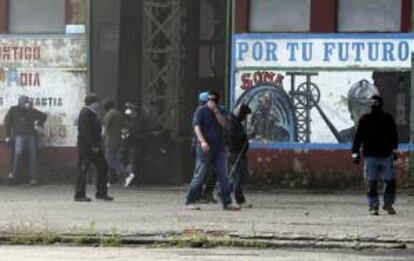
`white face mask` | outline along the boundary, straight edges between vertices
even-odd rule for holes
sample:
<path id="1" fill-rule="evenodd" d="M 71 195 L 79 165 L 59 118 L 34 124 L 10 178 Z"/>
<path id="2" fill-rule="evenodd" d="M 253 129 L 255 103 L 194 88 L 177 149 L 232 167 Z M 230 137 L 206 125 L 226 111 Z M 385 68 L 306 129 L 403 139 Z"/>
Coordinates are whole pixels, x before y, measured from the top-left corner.
<path id="1" fill-rule="evenodd" d="M 131 115 L 132 114 L 132 110 L 128 108 L 128 109 L 125 110 L 125 114 L 127 115 Z"/>

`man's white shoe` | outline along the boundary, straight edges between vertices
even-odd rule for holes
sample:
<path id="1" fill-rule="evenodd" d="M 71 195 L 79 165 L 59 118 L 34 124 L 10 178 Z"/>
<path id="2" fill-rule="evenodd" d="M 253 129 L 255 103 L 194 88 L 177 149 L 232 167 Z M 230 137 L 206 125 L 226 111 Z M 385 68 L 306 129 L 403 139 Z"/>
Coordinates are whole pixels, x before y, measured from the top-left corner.
<path id="1" fill-rule="evenodd" d="M 135 174 L 134 173 L 130 173 L 125 180 L 125 182 L 124 187 L 128 187 L 131 183 L 135 177 Z"/>
<path id="2" fill-rule="evenodd" d="M 186 210 L 200 210 L 202 209 L 198 206 L 194 204 L 187 204 L 185 207 Z"/>
<path id="3" fill-rule="evenodd" d="M 237 211 L 241 210 L 241 206 L 237 204 L 229 204 L 231 205 L 226 205 L 228 206 L 224 207 L 224 210 L 231 211 Z"/>

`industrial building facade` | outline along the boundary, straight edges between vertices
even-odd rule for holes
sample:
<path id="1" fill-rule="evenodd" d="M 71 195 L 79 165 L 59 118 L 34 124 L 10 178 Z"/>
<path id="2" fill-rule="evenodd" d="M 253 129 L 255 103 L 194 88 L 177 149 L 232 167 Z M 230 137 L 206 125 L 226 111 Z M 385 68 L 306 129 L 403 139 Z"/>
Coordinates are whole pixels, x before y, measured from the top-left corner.
<path id="1" fill-rule="evenodd" d="M 408 177 L 408 163 L 410 119 L 411 62 L 412 38 L 410 34 L 412 19 L 412 0 L 406 0 L 187 0 L 0 0 L 0 119 L 19 94 L 28 94 L 39 109 L 46 111 L 49 116 L 40 151 L 41 171 L 49 179 L 72 178 L 77 162 L 75 120 L 85 94 L 91 90 L 116 101 L 120 108 L 127 101 L 136 103 L 145 117 L 148 133 L 141 165 L 142 183 L 179 184 L 188 180 L 192 171 L 190 142 L 192 114 L 197 105 L 197 94 L 201 91 L 213 88 L 221 92 L 229 109 L 239 101 L 250 101 L 256 112 L 247 124 L 262 125 L 260 139 L 254 141 L 250 155 L 251 175 L 250 182 L 278 187 L 355 186 L 361 185 L 360 168 L 351 165 L 348 142 L 354 122 L 350 111 L 357 111 L 360 107 L 349 109 L 351 89 L 382 93 L 386 99 L 385 108 L 396 116 L 401 140 L 401 158 L 397 163 L 400 179 L 404 183 Z M 10 170 L 10 148 L 0 144 L 2 177 Z M 378 56 L 376 63 L 368 59 L 365 65 L 351 63 L 362 59 L 369 48 L 385 57 Z M 332 54 L 331 60 L 322 65 L 316 57 Z M 270 107 L 268 120 L 262 113 L 266 106 Z M 405 63 L 383 61 L 400 59 Z M 317 47 L 328 45 L 328 51 Z M 376 49 L 376 43 L 386 45 Z M 278 53 L 283 49 L 286 54 Z"/>

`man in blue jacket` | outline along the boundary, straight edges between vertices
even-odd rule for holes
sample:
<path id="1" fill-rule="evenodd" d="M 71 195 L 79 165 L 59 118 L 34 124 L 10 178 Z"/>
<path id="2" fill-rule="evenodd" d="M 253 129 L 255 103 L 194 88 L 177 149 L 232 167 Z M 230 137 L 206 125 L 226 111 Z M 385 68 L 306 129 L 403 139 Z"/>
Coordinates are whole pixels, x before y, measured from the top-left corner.
<path id="1" fill-rule="evenodd" d="M 227 165 L 224 147 L 224 137 L 223 133 L 228 123 L 223 111 L 218 107 L 219 95 L 217 91 L 209 91 L 208 100 L 207 104 L 199 108 L 195 114 L 193 124 L 195 133 L 197 138 L 196 151 L 196 164 L 193 177 L 187 195 L 186 204 L 186 208 L 190 210 L 196 210 L 200 208 L 194 205 L 199 196 L 203 182 L 207 173 L 209 163 L 213 167 L 219 181 L 220 185 L 221 198 L 224 210 L 240 210 L 240 207 L 231 203 L 231 200 L 229 182 L 227 174 Z"/>

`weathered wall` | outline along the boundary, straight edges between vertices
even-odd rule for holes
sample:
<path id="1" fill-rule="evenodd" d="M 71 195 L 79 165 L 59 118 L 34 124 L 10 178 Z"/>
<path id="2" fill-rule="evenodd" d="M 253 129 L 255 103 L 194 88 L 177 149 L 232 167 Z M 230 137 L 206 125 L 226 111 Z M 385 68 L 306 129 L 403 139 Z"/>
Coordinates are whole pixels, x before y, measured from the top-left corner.
<path id="1" fill-rule="evenodd" d="M 276 149 L 253 149 L 249 154 L 250 174 L 247 180 L 247 184 L 259 188 L 304 189 L 334 189 L 363 188 L 363 164 L 359 165 L 352 164 L 350 152 L 346 150 L 318 150 L 300 149 L 296 150 Z M 408 172 L 409 168 L 408 159 L 409 156 L 407 151 L 399 152 L 399 159 L 394 163 L 397 179 L 398 186 L 403 186 L 408 180 Z"/>
<path id="2" fill-rule="evenodd" d="M 395 163 L 400 185 L 405 184 L 408 176 L 409 122 L 411 78 L 410 80 L 411 60 L 410 54 L 413 50 L 414 38 L 412 34 L 235 34 L 232 51 L 232 82 L 230 102 L 234 106 L 241 103 L 249 104 L 253 112 L 247 119 L 246 128 L 250 131 L 255 130 L 258 135 L 251 143 L 250 161 L 251 171 L 250 183 L 275 187 L 294 188 L 300 187 L 311 188 L 358 187 L 362 185 L 362 167 L 354 166 L 351 161 L 350 149 L 359 117 L 370 110 L 370 98 L 374 93 L 384 96 L 384 109 L 394 116 L 400 138 L 400 160 Z"/>
<path id="3" fill-rule="evenodd" d="M 86 92 L 87 80 L 87 62 L 86 39 L 82 37 L 54 36 L 12 36 L 8 35 L 0 37 L 0 119 L 3 120 L 9 108 L 17 104 L 17 100 L 20 95 L 25 95 L 31 98 L 36 108 L 47 113 L 48 117 L 40 137 L 41 144 L 48 146 L 75 146 L 77 133 L 75 124 L 79 110 L 83 105 L 83 100 Z"/>
<path id="4" fill-rule="evenodd" d="M 52 181 L 63 177 L 68 178 L 72 175 L 77 165 L 76 144 L 77 135 L 76 124 L 77 117 L 87 91 L 87 44 L 86 37 L 82 35 L 23 35 L 19 36 L 13 35 L 1 35 L 0 41 L 0 130 L 4 130 L 2 125 L 5 115 L 10 107 L 17 104 L 18 95 L 26 95 L 32 99 L 35 107 L 47 114 L 48 118 L 39 136 L 40 146 L 38 157 L 39 161 L 39 171 L 45 180 Z M 3 177 L 11 170 L 11 148 L 0 143 L 0 172 Z"/>

